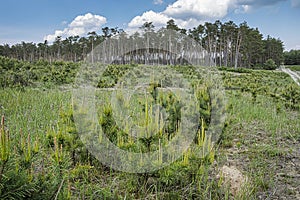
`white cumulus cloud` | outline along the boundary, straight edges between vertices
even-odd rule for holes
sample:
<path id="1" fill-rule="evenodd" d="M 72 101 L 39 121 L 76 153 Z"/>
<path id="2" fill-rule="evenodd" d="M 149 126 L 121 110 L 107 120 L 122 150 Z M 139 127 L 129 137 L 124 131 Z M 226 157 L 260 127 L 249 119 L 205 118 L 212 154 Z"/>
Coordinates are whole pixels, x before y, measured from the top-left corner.
<path id="1" fill-rule="evenodd" d="M 205 20 L 199 20 L 194 18 L 190 18 L 188 19 L 184 19 L 186 20 L 180 19 L 175 19 L 175 23 L 179 26 L 177 27 L 189 29 L 190 28 L 196 27 L 200 24 L 204 23 Z"/>
<path id="2" fill-rule="evenodd" d="M 276 5 L 287 0 L 178 0 L 173 3 L 167 6 L 164 11 L 160 12 L 149 11 L 145 12 L 139 16 L 134 17 L 128 24 L 128 29 L 133 30 L 133 29 L 142 26 L 146 22 L 152 22 L 156 27 L 160 27 L 165 26 L 167 21 L 171 19 L 174 19 L 177 25 L 182 28 L 191 28 L 196 26 L 206 21 L 212 21 L 226 17 L 230 12 L 239 13 L 245 13 L 249 12 L 254 9 L 261 7 L 268 7 Z M 300 0 L 291 0 L 292 7 L 300 7 Z M 154 0 L 154 2 L 163 2 L 163 0 Z"/>
<path id="3" fill-rule="evenodd" d="M 132 33 L 136 31 L 146 22 L 152 22 L 153 24 L 156 28 L 160 28 L 166 25 L 169 20 L 174 19 L 175 22 L 179 27 L 184 28 L 190 28 L 199 25 L 200 20 L 192 18 L 183 20 L 184 19 L 174 18 L 170 17 L 163 13 L 159 13 L 152 11 L 148 11 L 139 16 L 137 16 L 131 20 L 126 31 L 130 33 Z"/>
<path id="4" fill-rule="evenodd" d="M 77 16 L 67 27 L 62 30 L 57 30 L 52 34 L 45 36 L 44 39 L 50 42 L 54 42 L 55 38 L 59 36 L 64 37 L 75 36 L 77 35 L 82 36 L 88 33 L 89 32 L 96 31 L 100 30 L 103 25 L 106 24 L 106 18 L 102 16 L 98 15 L 94 15 L 90 13 L 86 13 L 88 14 Z"/>
<path id="5" fill-rule="evenodd" d="M 228 12 L 228 11 L 234 4 L 238 0 L 178 0 L 172 4 L 168 5 L 165 10 L 161 12 L 147 11 L 142 14 L 142 15 L 134 17 L 128 24 L 128 29 L 132 30 L 133 28 L 137 28 L 142 26 L 146 22 L 152 22 L 158 28 L 166 25 L 167 21 L 174 19 L 177 25 L 182 28 L 190 28 L 194 27 L 207 20 L 213 20 L 221 18 L 225 16 Z"/>
<path id="6" fill-rule="evenodd" d="M 165 25 L 171 18 L 161 13 L 157 13 L 151 10 L 144 13 L 140 16 L 138 16 L 134 17 L 128 25 L 129 28 L 138 28 L 142 26 L 145 22 L 153 22 L 154 26 L 159 27 Z"/>
<path id="7" fill-rule="evenodd" d="M 163 13 L 171 17 L 183 19 L 189 19 L 193 18 L 203 20 L 203 19 L 212 18 L 212 19 L 224 17 L 228 12 L 229 9 L 234 1 L 235 0 L 179 0 L 174 3 L 168 6 L 164 12 Z"/>

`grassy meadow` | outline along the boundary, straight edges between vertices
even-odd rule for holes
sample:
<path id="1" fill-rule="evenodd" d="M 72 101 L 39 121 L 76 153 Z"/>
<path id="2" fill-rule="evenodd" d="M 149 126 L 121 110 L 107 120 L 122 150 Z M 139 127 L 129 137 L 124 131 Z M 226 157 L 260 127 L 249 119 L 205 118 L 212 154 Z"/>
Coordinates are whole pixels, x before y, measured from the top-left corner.
<path id="1" fill-rule="evenodd" d="M 69 77 L 66 71 L 67 67 L 62 63 L 54 65 L 48 73 L 48 77 L 40 76 L 39 63 L 31 67 L 31 76 L 22 76 L 25 86 L 14 80 L 13 71 L 7 72 L 12 76 L 1 76 L 3 85 L 0 91 L 0 113 L 2 117 L 0 133 L 0 199 L 296 199 L 300 197 L 299 167 L 300 163 L 299 147 L 300 141 L 300 89 L 287 74 L 277 71 L 219 68 L 218 73 L 222 78 L 227 98 L 226 109 L 226 119 L 221 136 L 213 147 L 205 133 L 209 125 L 212 104 L 209 100 L 208 85 L 204 87 L 197 87 L 201 82 L 201 76 L 195 75 L 194 67 L 178 66 L 173 68 L 184 75 L 194 86 L 193 91 L 198 103 L 197 107 L 200 114 L 198 131 L 196 132 L 192 147 L 170 165 L 150 173 L 128 173 L 115 170 L 99 162 L 86 148 L 79 136 L 75 125 L 72 101 L 72 82 L 75 72 Z M 141 124 L 153 123 L 153 135 L 143 140 L 136 140 L 130 136 L 128 130 L 122 130 L 112 117 L 112 108 L 108 101 L 97 103 L 98 120 L 109 140 L 122 149 L 134 152 L 148 152 L 160 149 L 160 144 L 168 144 L 177 133 L 181 118 L 178 99 L 168 93 L 157 91 L 158 85 L 149 85 L 146 101 L 137 99 L 140 106 L 135 113 Z M 131 64 L 130 66 L 110 66 L 102 79 L 95 85 L 100 89 L 113 87 L 126 70 L 134 68 Z M 220 171 L 223 166 L 234 166 L 242 173 L 246 181 L 234 192 L 229 180 Z M 155 120 L 156 114 L 146 112 L 155 104 L 161 105 L 170 116 L 161 124 Z M 208 153 L 202 157 L 197 156 L 201 148 L 207 148 Z M 158 157 L 158 163 L 164 157 Z M 61 68 L 65 73 L 59 73 Z M 101 92 L 97 95 L 103 96 Z"/>
<path id="2" fill-rule="evenodd" d="M 298 71 L 299 73 L 300 69 L 300 65 L 287 65 L 287 67 L 293 71 Z"/>

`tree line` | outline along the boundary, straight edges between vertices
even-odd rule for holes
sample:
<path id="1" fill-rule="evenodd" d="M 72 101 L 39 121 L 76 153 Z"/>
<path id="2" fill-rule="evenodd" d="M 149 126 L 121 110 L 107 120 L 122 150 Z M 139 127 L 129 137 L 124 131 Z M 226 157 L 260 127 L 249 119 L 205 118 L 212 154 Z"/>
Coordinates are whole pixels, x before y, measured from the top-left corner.
<path id="1" fill-rule="evenodd" d="M 207 22 L 191 29 L 182 29 L 177 26 L 174 20 L 169 20 L 164 28 L 159 29 L 169 29 L 190 37 L 201 44 L 208 54 L 212 65 L 228 67 L 263 68 L 267 62 L 273 61 L 278 66 L 284 62 L 283 42 L 279 39 L 274 38 L 270 36 L 264 37 L 257 28 L 250 28 L 246 21 L 238 25 L 231 21 L 223 23 L 218 20 L 213 23 Z M 85 37 L 71 36 L 64 39 L 59 35 L 51 45 L 47 40 L 42 43 L 24 42 L 18 44 L 12 45 L 5 44 L 0 46 L 0 55 L 7 57 L 25 61 L 33 62 L 39 60 L 45 60 L 49 62 L 62 61 L 68 61 L 77 62 L 81 61 L 86 57 L 88 53 L 93 52 L 94 48 L 104 41 L 113 36 L 118 35 L 129 38 L 134 37 L 138 40 L 143 40 L 151 33 L 155 32 L 155 28 L 152 22 L 145 22 L 140 31 L 130 36 L 123 30 L 117 27 L 113 28 L 106 27 L 101 29 L 103 33 L 91 32 Z M 180 38 L 176 41 L 179 42 Z"/>
<path id="2" fill-rule="evenodd" d="M 300 65 L 300 50 L 292 50 L 284 52 L 285 64 L 288 65 Z"/>
<path id="3" fill-rule="evenodd" d="M 64 39 L 60 36 L 56 37 L 55 41 L 51 44 L 46 40 L 42 43 L 36 44 L 32 42 L 23 42 L 19 44 L 11 45 L 5 44 L 0 46 L 0 55 L 7 57 L 25 61 L 33 62 L 39 60 L 46 60 L 50 62 L 59 61 L 70 61 L 77 62 L 83 60 L 86 56 L 91 50 L 93 46 L 100 44 L 106 37 L 110 37 L 118 32 L 118 28 L 109 28 L 107 27 L 102 29 L 103 31 L 103 35 L 99 35 L 95 32 L 90 32 L 87 37 L 71 36 Z"/>

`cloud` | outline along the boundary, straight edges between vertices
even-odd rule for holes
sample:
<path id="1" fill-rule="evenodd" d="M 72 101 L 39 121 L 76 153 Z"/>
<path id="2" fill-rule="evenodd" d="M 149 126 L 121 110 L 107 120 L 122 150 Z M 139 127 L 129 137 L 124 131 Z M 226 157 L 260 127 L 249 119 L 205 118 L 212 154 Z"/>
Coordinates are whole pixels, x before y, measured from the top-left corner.
<path id="1" fill-rule="evenodd" d="M 289 0 L 178 0 L 173 3 L 167 6 L 164 11 L 160 12 L 148 11 L 139 16 L 134 17 L 128 24 L 128 27 L 132 33 L 133 28 L 141 27 L 145 22 L 152 22 L 156 27 L 160 27 L 165 26 L 167 21 L 171 19 L 174 19 L 177 25 L 182 28 L 191 28 L 196 26 L 206 21 L 212 21 L 226 17 L 230 12 L 239 13 L 246 13 L 252 10 L 260 7 L 271 6 L 275 5 L 281 2 L 287 1 Z M 294 7 L 299 6 L 300 8 L 300 0 L 291 0 Z M 154 0 L 154 2 L 163 1 L 161 0 Z"/>
<path id="2" fill-rule="evenodd" d="M 174 19 L 177 25 L 182 28 L 191 28 L 196 26 L 200 23 L 208 19 L 218 19 L 223 17 L 227 14 L 228 10 L 231 6 L 233 1 L 237 0 L 179 0 L 174 3 L 170 5 L 162 12 L 155 12 L 151 10 L 143 13 L 142 15 L 134 17 L 128 24 L 128 29 L 131 33 L 134 28 L 140 27 L 146 22 L 153 22 L 154 26 L 159 28 L 166 25 L 167 21 Z"/>
<path id="3" fill-rule="evenodd" d="M 129 28 L 138 28 L 142 26 L 145 22 L 153 22 L 154 26 L 159 27 L 160 27 L 166 24 L 171 18 L 167 16 L 162 13 L 157 13 L 151 10 L 144 13 L 140 16 L 137 16 L 130 21 L 128 25 Z"/>
<path id="4" fill-rule="evenodd" d="M 90 13 L 86 13 L 88 14 L 77 16 L 68 26 L 68 27 L 62 30 L 57 30 L 52 34 L 48 35 L 44 37 L 44 40 L 51 42 L 55 41 L 55 38 L 59 36 L 66 37 L 80 35 L 78 36 L 82 36 L 90 32 L 100 30 L 101 26 L 103 26 L 106 22 L 107 21 L 105 17 L 98 15 L 94 15 Z"/>
<path id="5" fill-rule="evenodd" d="M 223 18 L 228 12 L 228 10 L 231 6 L 234 1 L 235 0 L 179 0 L 174 3 L 168 6 L 164 12 L 163 13 L 170 17 L 182 19 L 186 19 L 188 20 L 192 18 L 201 20 L 209 18 L 215 19 L 216 18 Z"/>
<path id="6" fill-rule="evenodd" d="M 127 26 L 127 28 L 125 31 L 130 34 L 132 34 L 139 30 L 140 27 L 146 22 L 152 22 L 156 29 L 158 29 L 166 25 L 169 20 L 174 19 L 176 25 L 177 24 L 179 27 L 184 28 L 190 28 L 199 25 L 199 20 L 191 18 L 192 19 L 184 20 L 180 19 L 176 19 L 169 17 L 163 13 L 158 13 L 151 10 L 151 11 L 144 12 L 141 16 L 137 16 L 130 21 Z"/>
<path id="7" fill-rule="evenodd" d="M 155 0 L 152 2 L 156 5 L 160 5 L 164 3 L 164 1 L 162 0 Z"/>
<path id="8" fill-rule="evenodd" d="M 177 27 L 183 28 L 187 28 L 185 29 L 196 27 L 200 24 L 204 23 L 204 21 L 193 18 L 191 18 L 189 19 L 184 20 L 180 19 L 175 19 L 175 23 L 179 26 Z"/>

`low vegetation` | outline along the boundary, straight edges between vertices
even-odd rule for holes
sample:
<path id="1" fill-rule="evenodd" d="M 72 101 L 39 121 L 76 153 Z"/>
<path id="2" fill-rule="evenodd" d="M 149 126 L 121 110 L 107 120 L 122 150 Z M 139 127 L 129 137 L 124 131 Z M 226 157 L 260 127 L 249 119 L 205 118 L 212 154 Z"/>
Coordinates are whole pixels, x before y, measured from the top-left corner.
<path id="1" fill-rule="evenodd" d="M 212 102 L 209 102 L 208 87 L 196 87 L 201 81 L 201 76 L 197 76 L 194 68 L 189 66 L 174 66 L 173 69 L 181 73 L 194 84 L 194 91 L 199 103 L 199 127 L 191 148 L 169 166 L 150 173 L 133 174 L 117 171 L 99 162 L 86 148 L 80 139 L 74 121 L 71 87 L 78 69 L 78 64 L 63 62 L 52 62 L 40 61 L 29 63 L 0 57 L 0 83 L 1 87 L 0 98 L 0 113 L 2 117 L 0 128 L 0 199 L 7 199 L 203 199 L 274 199 L 278 198 L 297 199 L 299 195 L 299 160 L 300 126 L 299 122 L 300 100 L 300 89 L 289 76 L 279 71 L 255 70 L 240 68 L 219 68 L 218 73 L 222 76 L 227 98 L 226 111 L 227 117 L 220 140 L 203 158 L 196 155 L 205 142 L 210 142 L 206 135 L 206 129 L 209 123 Z M 112 117 L 112 107 L 108 102 L 98 105 L 98 121 L 111 141 L 121 148 L 135 152 L 145 152 L 159 149 L 161 143 L 168 143 L 176 132 L 180 118 L 177 99 L 171 94 L 159 92 L 157 83 L 149 86 L 147 99 L 140 102 L 140 108 L 143 112 L 140 118 L 141 123 L 149 123 L 147 108 L 159 103 L 171 116 L 164 122 L 164 128 L 159 130 L 148 140 L 132 140 L 126 131 L 120 129 Z M 138 65 L 111 65 L 95 86 L 99 88 L 100 95 L 102 89 L 113 87 L 123 75 L 125 71 L 132 69 Z M 229 184 L 220 173 L 221 166 L 235 166 L 248 180 L 237 193 L 232 193 Z"/>
<path id="2" fill-rule="evenodd" d="M 300 65 L 288 65 L 287 67 L 293 71 L 300 72 Z"/>

